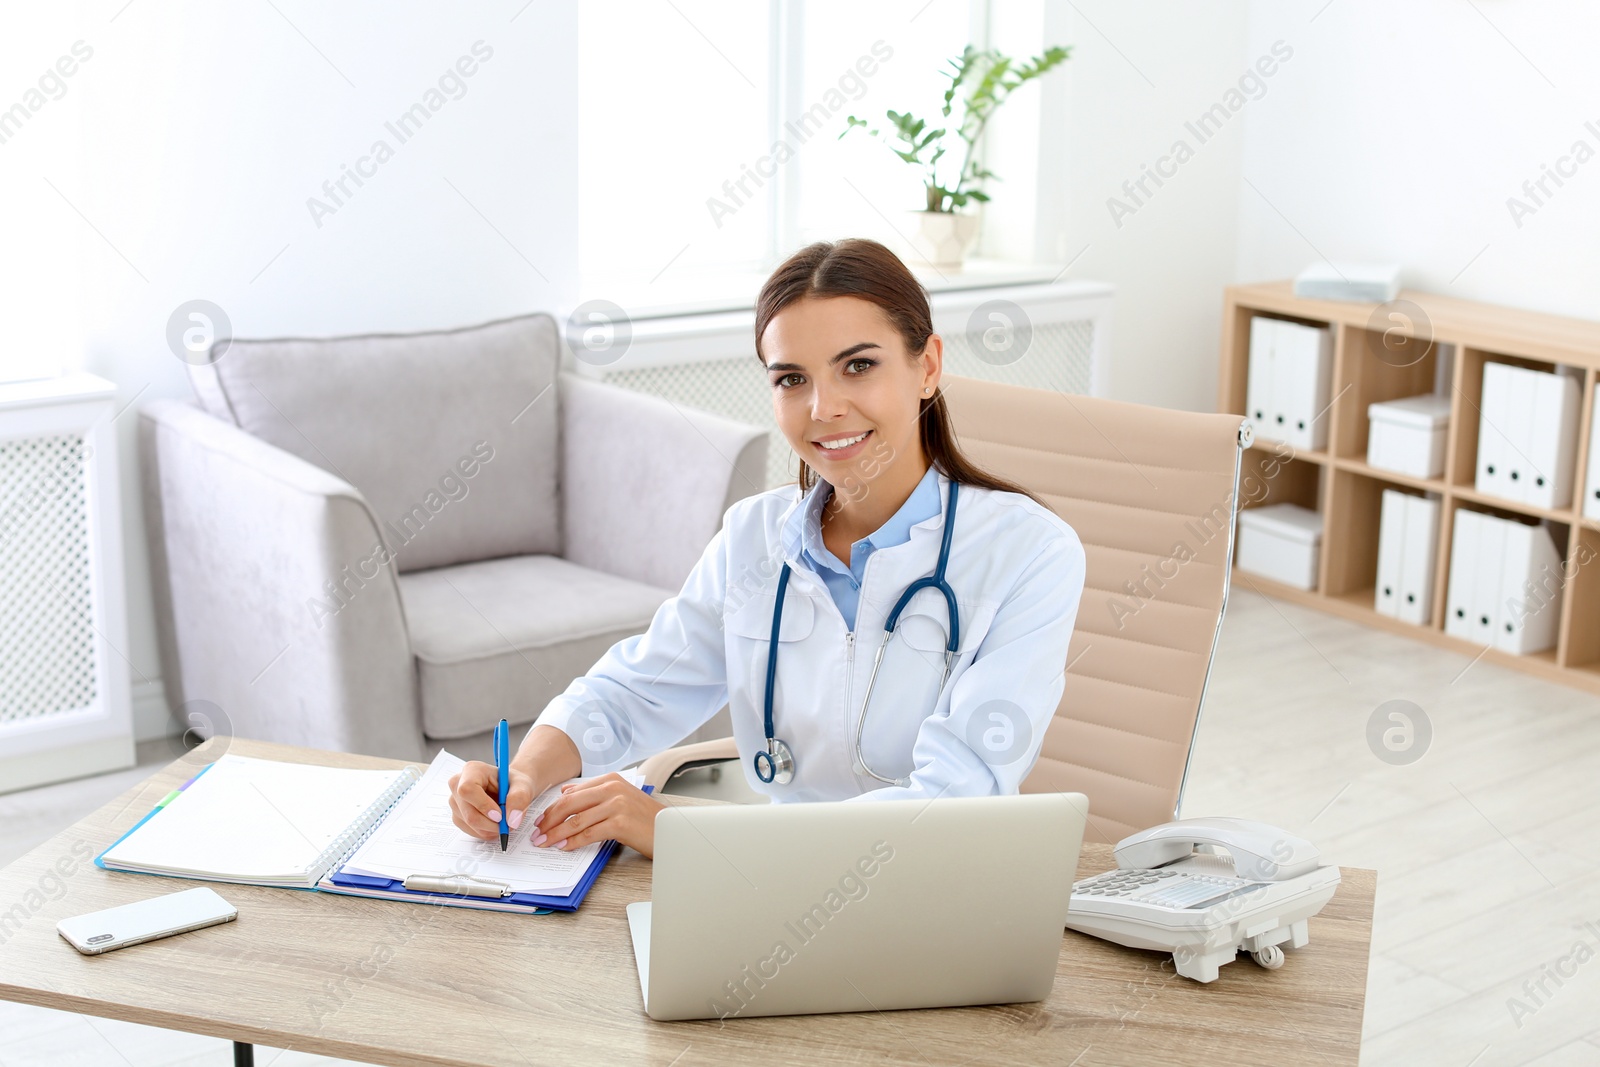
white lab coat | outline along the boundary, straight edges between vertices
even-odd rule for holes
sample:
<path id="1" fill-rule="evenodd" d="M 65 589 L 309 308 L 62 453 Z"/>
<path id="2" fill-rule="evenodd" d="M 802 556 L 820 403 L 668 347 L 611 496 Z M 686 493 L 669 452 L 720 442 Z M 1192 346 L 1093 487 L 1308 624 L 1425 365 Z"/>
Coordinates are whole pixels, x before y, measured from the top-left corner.
<path id="1" fill-rule="evenodd" d="M 941 541 L 950 481 L 939 473 L 941 514 L 911 527 L 908 542 L 874 551 L 863 572 L 856 629 L 852 634 L 823 582 L 801 559 L 799 538 L 780 544 L 787 519 L 803 498 L 791 484 L 734 503 L 679 594 L 661 604 L 646 633 L 619 641 L 543 710 L 536 723 L 557 726 L 574 739 L 589 775 L 630 766 L 680 741 L 727 704 L 744 774 L 752 788 L 781 801 L 1013 794 L 1031 768 L 1063 691 L 1067 651 L 1085 579 L 1085 556 L 1077 534 L 1062 519 L 1025 496 L 962 484 L 947 572 L 961 612 L 958 655 L 948 683 L 938 693 L 946 641 L 946 600 L 934 589 L 921 590 L 902 613 L 876 682 L 862 741 L 865 759 L 880 775 L 911 780 L 907 787 L 885 785 L 856 766 L 854 740 L 861 704 L 888 614 L 908 584 L 934 571 Z M 774 704 L 774 735 L 791 746 L 796 772 L 788 786 L 759 782 L 751 758 L 766 747 L 763 718 L 766 669 L 777 581 L 784 559 L 791 567 L 781 624 Z"/>

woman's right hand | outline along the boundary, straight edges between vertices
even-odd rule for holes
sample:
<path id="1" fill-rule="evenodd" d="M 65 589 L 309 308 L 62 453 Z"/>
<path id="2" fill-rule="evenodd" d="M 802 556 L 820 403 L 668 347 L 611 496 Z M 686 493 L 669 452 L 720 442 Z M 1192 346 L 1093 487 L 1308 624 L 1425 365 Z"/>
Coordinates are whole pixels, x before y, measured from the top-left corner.
<path id="1" fill-rule="evenodd" d="M 498 802 L 498 771 L 495 766 L 472 760 L 448 780 L 451 789 L 450 804 L 455 825 L 470 835 L 481 839 L 498 841 L 500 826 L 500 810 Z M 532 778 L 513 763 L 510 769 L 506 803 L 507 821 L 513 832 L 519 828 L 524 813 L 536 795 Z"/>

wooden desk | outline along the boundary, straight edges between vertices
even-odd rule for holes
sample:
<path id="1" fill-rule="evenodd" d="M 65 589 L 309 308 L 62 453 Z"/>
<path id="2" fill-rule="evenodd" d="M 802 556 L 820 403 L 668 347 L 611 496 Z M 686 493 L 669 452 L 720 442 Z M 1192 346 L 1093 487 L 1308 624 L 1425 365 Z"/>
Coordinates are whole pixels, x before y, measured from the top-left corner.
<path id="1" fill-rule="evenodd" d="M 650 896 L 650 862 L 628 849 L 613 860 L 577 913 L 531 917 L 250 886 L 217 887 L 240 911 L 236 922 L 94 957 L 81 956 L 54 932 L 58 919 L 196 885 L 192 881 L 101 871 L 90 860 L 173 788 L 223 752 L 342 766 L 393 766 L 393 761 L 216 737 L 0 872 L 0 998 L 317 1054 L 398 1065 L 697 1064 L 728 1063 L 1017 1064 L 1355 1064 L 1358 1058 L 1376 872 L 1346 868 L 1338 894 L 1311 923 L 1311 943 L 1271 973 L 1242 958 L 1207 986 L 1174 976 L 1170 957 L 1123 948 L 1065 931 L 1057 980 L 1047 1002 L 1007 1006 L 661 1023 L 644 1015 L 624 905 Z M 1109 846 L 1085 843 L 1079 877 L 1114 866 Z M 961 922 L 962 906 L 952 901 L 951 922 Z"/>

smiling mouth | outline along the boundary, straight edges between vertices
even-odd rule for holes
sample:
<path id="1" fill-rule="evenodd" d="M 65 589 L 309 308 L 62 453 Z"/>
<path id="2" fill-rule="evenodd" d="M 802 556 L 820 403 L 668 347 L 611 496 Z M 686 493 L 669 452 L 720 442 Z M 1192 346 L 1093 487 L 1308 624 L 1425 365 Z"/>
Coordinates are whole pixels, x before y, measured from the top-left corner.
<path id="1" fill-rule="evenodd" d="M 873 431 L 869 430 L 850 438 L 843 438 L 825 443 L 819 442 L 813 443 L 825 454 L 848 451 L 868 439 Z"/>

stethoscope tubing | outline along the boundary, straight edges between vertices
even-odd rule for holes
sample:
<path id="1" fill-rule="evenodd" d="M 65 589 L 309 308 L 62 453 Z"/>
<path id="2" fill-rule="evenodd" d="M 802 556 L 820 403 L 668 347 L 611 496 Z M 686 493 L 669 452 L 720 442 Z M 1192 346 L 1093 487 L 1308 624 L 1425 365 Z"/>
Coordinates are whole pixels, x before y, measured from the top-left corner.
<path id="1" fill-rule="evenodd" d="M 876 653 L 857 725 L 854 748 L 856 758 L 862 770 L 872 777 L 888 784 L 906 786 L 910 780 L 887 777 L 876 772 L 866 763 L 861 747 L 865 718 L 881 662 L 902 613 L 916 593 L 931 588 L 941 593 L 946 601 L 949 624 L 944 670 L 940 685 L 941 694 L 951 672 L 959 644 L 959 612 L 953 589 L 945 578 L 952 541 L 959 483 L 952 479 L 949 483 L 949 496 L 939 555 L 933 575 L 920 578 L 905 589 L 885 622 L 885 636 Z M 787 744 L 774 736 L 773 711 L 777 656 L 784 598 L 791 569 L 786 561 L 779 576 L 770 638 L 764 700 L 764 729 L 766 749 L 755 754 L 754 763 L 758 779 L 764 783 L 788 784 L 795 776 L 792 752 Z"/>

